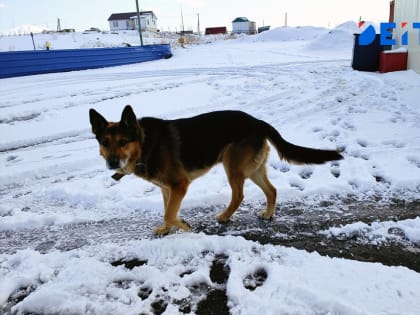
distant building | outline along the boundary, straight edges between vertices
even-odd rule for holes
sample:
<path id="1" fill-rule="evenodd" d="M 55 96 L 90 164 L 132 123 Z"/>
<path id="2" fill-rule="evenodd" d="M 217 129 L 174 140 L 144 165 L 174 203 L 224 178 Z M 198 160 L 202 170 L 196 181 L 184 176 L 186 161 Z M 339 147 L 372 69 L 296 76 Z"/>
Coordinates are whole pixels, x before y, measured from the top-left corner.
<path id="1" fill-rule="evenodd" d="M 408 23 L 405 28 L 397 27 L 394 30 L 393 38 L 396 39 L 397 44 L 395 48 L 401 47 L 401 38 L 404 32 L 408 31 L 408 45 L 402 47 L 407 47 L 408 51 L 408 58 L 407 67 L 414 70 L 420 74 L 420 55 L 419 34 L 419 30 L 412 28 L 413 22 L 420 22 L 420 9 L 419 0 L 397 0 L 391 1 L 390 8 L 390 20 L 396 23 L 397 26 L 404 22 Z"/>
<path id="2" fill-rule="evenodd" d="M 263 27 L 258 27 L 258 33 L 262 33 L 262 32 L 270 30 L 270 26 L 261 26 Z"/>
<path id="3" fill-rule="evenodd" d="M 205 35 L 218 34 L 226 34 L 227 32 L 227 28 L 225 27 L 207 27 L 205 30 Z"/>
<path id="4" fill-rule="evenodd" d="M 113 13 L 108 19 L 109 25 L 111 31 L 126 30 L 138 30 L 138 21 L 137 12 L 129 12 L 127 13 Z M 157 18 L 153 11 L 140 11 L 141 27 L 142 31 L 157 31 Z"/>
<path id="5" fill-rule="evenodd" d="M 232 21 L 232 32 L 235 33 L 255 34 L 257 33 L 256 27 L 256 23 L 248 20 L 248 18 L 244 17 L 238 17 Z"/>

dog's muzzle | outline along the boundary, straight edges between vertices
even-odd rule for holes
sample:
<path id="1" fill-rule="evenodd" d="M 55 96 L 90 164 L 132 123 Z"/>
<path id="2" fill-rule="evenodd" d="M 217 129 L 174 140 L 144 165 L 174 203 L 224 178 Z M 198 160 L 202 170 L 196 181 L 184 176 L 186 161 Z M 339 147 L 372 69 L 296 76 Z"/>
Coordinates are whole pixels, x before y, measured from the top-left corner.
<path id="1" fill-rule="evenodd" d="M 110 157 L 107 161 L 107 165 L 109 169 L 116 169 L 120 168 L 120 159 L 117 157 Z"/>

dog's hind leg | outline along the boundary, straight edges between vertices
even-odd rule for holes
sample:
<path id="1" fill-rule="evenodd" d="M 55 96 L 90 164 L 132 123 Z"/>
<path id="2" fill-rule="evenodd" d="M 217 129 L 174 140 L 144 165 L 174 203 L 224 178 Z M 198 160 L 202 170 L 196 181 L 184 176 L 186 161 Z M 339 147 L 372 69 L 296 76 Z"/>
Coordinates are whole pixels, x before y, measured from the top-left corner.
<path id="1" fill-rule="evenodd" d="M 258 216 L 263 219 L 271 219 L 275 212 L 276 192 L 276 188 L 272 185 L 267 176 L 266 166 L 264 162 L 249 178 L 258 186 L 262 189 L 266 197 L 267 201 L 267 209 L 258 212 Z"/>
<path id="2" fill-rule="evenodd" d="M 163 188 L 162 191 L 165 205 L 164 224 L 160 226 L 155 229 L 155 233 L 159 235 L 164 235 L 169 233 L 170 229 L 174 226 L 179 228 L 185 231 L 189 231 L 190 229 L 189 225 L 185 222 L 179 219 L 178 214 L 179 209 L 181 205 L 182 200 L 186 193 L 188 188 L 189 182 L 186 180 L 172 187 L 168 188 Z"/>
<path id="3" fill-rule="evenodd" d="M 276 195 L 276 190 L 267 177 L 265 164 L 269 153 L 269 147 L 265 139 L 252 142 L 248 145 L 241 144 L 231 145 L 226 149 L 222 160 L 228 179 L 230 185 L 232 189 L 232 200 L 227 208 L 215 217 L 220 223 L 227 222 L 239 206 L 243 199 L 243 187 L 245 178 L 251 178 L 263 191 L 267 198 L 267 210 L 260 212 L 260 217 L 269 219 L 274 214 Z"/>
<path id="4" fill-rule="evenodd" d="M 217 221 L 222 223 L 227 222 L 234 213 L 238 208 L 244 197 L 243 192 L 243 188 L 245 177 L 241 174 L 228 174 L 228 178 L 232 191 L 232 196 L 231 201 L 229 205 L 223 212 L 219 213 L 216 217 Z"/>
<path id="5" fill-rule="evenodd" d="M 228 181 L 232 190 L 232 194 L 230 203 L 224 211 L 216 215 L 216 220 L 221 223 L 227 222 L 238 208 L 244 198 L 243 191 L 244 181 L 255 169 L 255 160 L 257 153 L 253 147 L 249 145 L 230 144 L 226 149 L 223 155 L 222 162 L 228 178 Z"/>

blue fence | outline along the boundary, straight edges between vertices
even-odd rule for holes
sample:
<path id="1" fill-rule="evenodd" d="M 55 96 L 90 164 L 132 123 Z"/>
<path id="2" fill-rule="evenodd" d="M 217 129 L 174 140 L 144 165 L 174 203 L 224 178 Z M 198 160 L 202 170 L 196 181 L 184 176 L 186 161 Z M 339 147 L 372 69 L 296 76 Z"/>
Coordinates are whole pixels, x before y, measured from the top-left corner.
<path id="1" fill-rule="evenodd" d="M 99 68 L 129 64 L 168 58 L 172 56 L 169 44 L 161 44 L 159 45 L 153 45 L 111 48 L 74 49 L 56 50 L 28 51 L 0 52 L 0 78 L 5 78 L 38 74 Z"/>

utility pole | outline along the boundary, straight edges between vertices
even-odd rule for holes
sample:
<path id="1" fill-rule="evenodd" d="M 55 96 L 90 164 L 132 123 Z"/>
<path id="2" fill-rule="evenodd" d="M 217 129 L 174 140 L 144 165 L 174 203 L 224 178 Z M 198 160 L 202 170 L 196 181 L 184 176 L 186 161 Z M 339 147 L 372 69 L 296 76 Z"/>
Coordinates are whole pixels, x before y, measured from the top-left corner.
<path id="1" fill-rule="evenodd" d="M 138 23 L 138 28 L 140 39 L 141 46 L 143 46 L 143 42 L 141 26 L 141 20 L 139 8 L 138 0 L 136 0 L 137 17 Z"/>
<path id="2" fill-rule="evenodd" d="M 185 35 L 184 22 L 183 16 L 182 5 L 181 7 L 181 15 L 182 29 L 182 33 L 180 34 Z"/>
<path id="3" fill-rule="evenodd" d="M 200 20 L 199 13 L 197 13 L 198 19 L 197 31 L 198 35 L 201 35 L 200 28 Z"/>
<path id="4" fill-rule="evenodd" d="M 57 32 L 61 32 L 61 27 L 60 18 L 58 18 L 57 21 Z"/>
<path id="5" fill-rule="evenodd" d="M 34 49 L 35 52 L 36 49 L 34 40 L 34 36 L 33 32 L 30 32 L 30 36 L 31 36 Z"/>
<path id="6" fill-rule="evenodd" d="M 287 22 L 288 24 L 287 18 L 288 20 L 288 15 L 286 11 L 285 16 L 285 27 L 287 27 Z"/>

